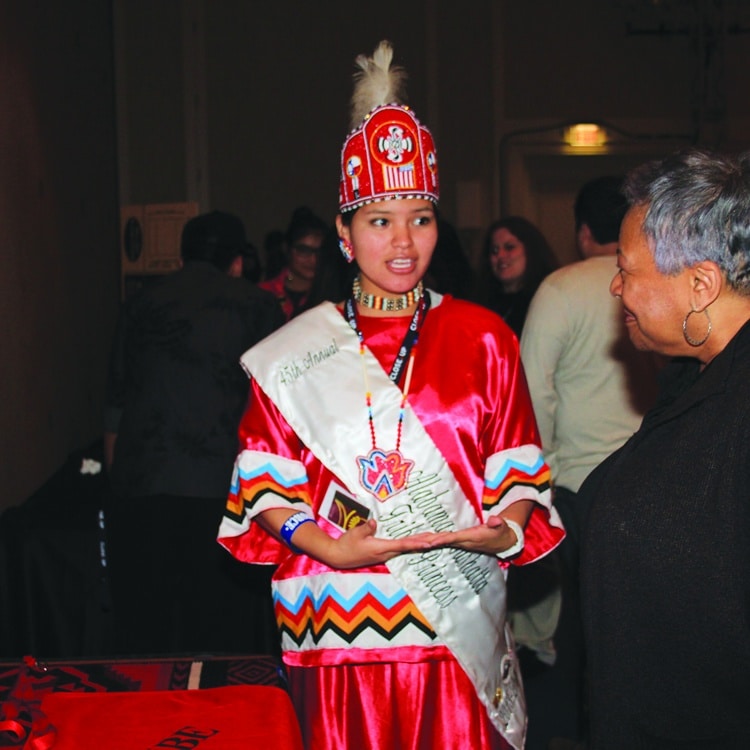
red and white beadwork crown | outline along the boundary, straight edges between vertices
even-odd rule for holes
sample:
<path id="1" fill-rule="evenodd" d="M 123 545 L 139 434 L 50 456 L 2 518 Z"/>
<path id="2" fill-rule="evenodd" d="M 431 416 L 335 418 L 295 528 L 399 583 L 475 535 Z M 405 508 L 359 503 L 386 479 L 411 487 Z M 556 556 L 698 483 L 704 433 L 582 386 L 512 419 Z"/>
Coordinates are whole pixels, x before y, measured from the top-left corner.
<path id="1" fill-rule="evenodd" d="M 339 205 L 342 212 L 351 211 L 367 203 L 398 198 L 420 198 L 438 202 L 439 194 L 436 149 L 432 135 L 404 102 L 403 94 L 406 72 L 400 67 L 392 65 L 393 49 L 388 41 L 382 41 L 377 47 L 372 57 L 358 56 L 355 62 L 358 69 L 354 76 L 355 86 L 351 104 L 351 130 L 344 143 L 341 154 L 341 175 L 339 195 Z"/>
<path id="2" fill-rule="evenodd" d="M 374 201 L 403 198 L 420 198 L 438 202 L 439 190 L 436 151 L 433 138 L 428 129 L 420 123 L 409 107 L 397 104 L 387 104 L 375 108 L 363 121 L 360 127 L 351 132 L 344 143 L 341 155 L 341 176 L 339 196 L 340 211 L 345 212 Z"/>

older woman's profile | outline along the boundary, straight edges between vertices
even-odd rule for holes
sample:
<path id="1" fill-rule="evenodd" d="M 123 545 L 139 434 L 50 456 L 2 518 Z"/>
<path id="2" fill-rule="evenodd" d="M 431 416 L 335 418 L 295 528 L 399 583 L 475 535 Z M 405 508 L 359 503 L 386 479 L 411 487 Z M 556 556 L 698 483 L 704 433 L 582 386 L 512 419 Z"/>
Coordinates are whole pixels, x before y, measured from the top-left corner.
<path id="1" fill-rule="evenodd" d="M 691 149 L 642 166 L 628 174 L 624 190 L 629 206 L 620 234 L 617 271 L 609 290 L 621 301 L 628 333 L 635 346 L 670 358 L 661 373 L 660 398 L 631 439 L 590 474 L 579 494 L 590 505 L 582 546 L 582 592 L 590 682 L 590 750 L 637 748 L 750 748 L 750 439 L 750 152 L 732 156 Z"/>

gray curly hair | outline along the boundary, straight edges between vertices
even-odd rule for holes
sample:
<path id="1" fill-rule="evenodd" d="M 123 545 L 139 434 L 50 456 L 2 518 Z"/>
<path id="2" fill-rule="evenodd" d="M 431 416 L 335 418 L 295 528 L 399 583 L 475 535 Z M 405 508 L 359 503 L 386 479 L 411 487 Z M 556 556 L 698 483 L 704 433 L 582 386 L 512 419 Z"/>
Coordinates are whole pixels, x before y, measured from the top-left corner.
<path id="1" fill-rule="evenodd" d="M 750 297 L 750 151 L 733 156 L 696 149 L 690 149 L 637 167 L 626 176 L 623 192 L 630 206 L 646 206 L 643 229 L 653 253 L 656 266 L 663 273 L 672 275 L 703 260 L 714 261 L 724 273 L 729 287 Z"/>

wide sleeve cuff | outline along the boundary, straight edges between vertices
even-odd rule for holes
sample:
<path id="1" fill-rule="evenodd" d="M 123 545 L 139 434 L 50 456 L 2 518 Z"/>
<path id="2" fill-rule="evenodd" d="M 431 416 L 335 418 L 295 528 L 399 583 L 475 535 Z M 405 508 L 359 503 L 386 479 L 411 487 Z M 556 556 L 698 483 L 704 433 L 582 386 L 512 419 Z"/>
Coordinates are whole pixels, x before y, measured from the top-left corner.
<path id="1" fill-rule="evenodd" d="M 485 486 L 483 496 L 483 514 L 485 518 L 499 514 L 515 502 L 522 500 L 532 500 L 534 505 L 525 529 L 525 545 L 520 555 L 513 560 L 514 565 L 528 564 L 546 555 L 560 543 L 565 535 L 563 524 L 552 502 L 550 471 L 538 446 L 528 444 L 498 452 L 488 459 L 485 472 Z"/>
<path id="2" fill-rule="evenodd" d="M 219 529 L 218 540 L 237 559 L 247 562 L 274 564 L 280 564 L 290 553 L 288 548 L 253 522 L 258 515 L 269 509 L 284 508 L 297 512 L 301 511 L 313 517 L 307 476 L 303 463 L 261 451 L 243 450 L 236 460 L 224 516 Z"/>

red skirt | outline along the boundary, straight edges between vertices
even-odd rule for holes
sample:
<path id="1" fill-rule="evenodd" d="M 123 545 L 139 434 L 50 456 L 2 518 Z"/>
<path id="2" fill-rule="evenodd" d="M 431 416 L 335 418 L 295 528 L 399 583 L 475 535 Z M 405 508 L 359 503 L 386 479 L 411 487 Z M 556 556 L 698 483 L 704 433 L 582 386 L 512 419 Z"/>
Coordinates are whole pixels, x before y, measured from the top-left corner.
<path id="1" fill-rule="evenodd" d="M 456 661 L 450 660 L 418 663 L 393 662 L 375 664 L 314 667 L 288 667 L 292 698 L 300 723 L 306 750 L 433 750 L 437 748 L 444 750 L 506 750 L 510 747 L 493 726 L 469 679 Z"/>

